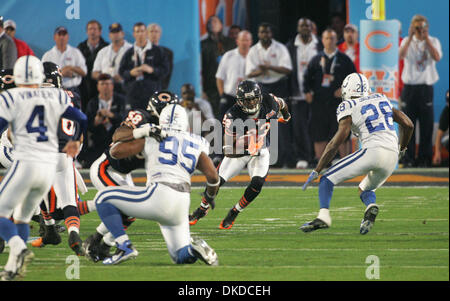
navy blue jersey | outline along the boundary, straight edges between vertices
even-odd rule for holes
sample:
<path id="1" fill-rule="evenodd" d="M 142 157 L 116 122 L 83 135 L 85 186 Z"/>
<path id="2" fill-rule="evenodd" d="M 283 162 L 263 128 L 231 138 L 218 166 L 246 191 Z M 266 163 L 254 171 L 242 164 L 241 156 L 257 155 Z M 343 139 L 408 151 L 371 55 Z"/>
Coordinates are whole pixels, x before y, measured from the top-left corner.
<path id="1" fill-rule="evenodd" d="M 145 168 L 145 161 L 144 156 L 139 154 L 128 158 L 120 159 L 116 159 L 112 158 L 110 154 L 109 149 L 105 150 L 105 154 L 112 167 L 117 171 L 124 174 L 127 174 L 136 169 L 141 168 Z M 122 124 L 121 127 L 135 128 L 150 121 L 154 121 L 156 120 L 151 120 L 149 114 L 145 111 L 138 109 L 129 111 L 126 118 Z"/>
<path id="2" fill-rule="evenodd" d="M 61 118 L 59 124 L 57 133 L 58 137 L 59 151 L 62 152 L 62 150 L 69 140 L 73 140 L 73 137 L 77 137 L 77 132 L 80 131 L 80 125 L 75 121 L 70 120 L 65 118 Z M 68 90 L 65 91 L 71 100 L 71 105 L 79 109 L 81 108 L 81 99 L 78 94 Z"/>
<path id="3" fill-rule="evenodd" d="M 265 142 L 265 146 L 269 145 L 268 135 L 270 127 L 270 119 L 278 119 L 278 113 L 280 109 L 280 104 L 275 95 L 263 93 L 259 111 L 255 116 L 250 116 L 242 110 L 238 104 L 234 104 L 226 113 L 223 120 L 224 135 L 236 136 L 236 139 L 243 135 L 247 135 L 256 132 L 256 137 L 263 135 L 266 137 Z M 248 154 L 246 151 L 244 155 Z M 250 122 L 252 120 L 255 122 Z"/>

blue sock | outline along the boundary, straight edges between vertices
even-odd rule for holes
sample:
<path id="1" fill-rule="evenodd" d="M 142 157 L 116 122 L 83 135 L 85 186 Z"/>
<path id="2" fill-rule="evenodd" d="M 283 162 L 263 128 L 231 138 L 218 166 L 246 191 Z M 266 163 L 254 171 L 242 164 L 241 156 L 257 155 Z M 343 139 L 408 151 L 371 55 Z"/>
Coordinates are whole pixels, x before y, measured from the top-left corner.
<path id="1" fill-rule="evenodd" d="M 319 198 L 320 208 L 329 208 L 330 202 L 332 197 L 334 186 L 334 185 L 327 177 L 323 176 L 322 176 L 320 180 L 319 187 Z"/>
<path id="2" fill-rule="evenodd" d="M 363 191 L 360 196 L 361 201 L 366 205 L 366 207 L 370 204 L 375 203 L 376 201 L 376 196 L 374 191 Z"/>
<path id="3" fill-rule="evenodd" d="M 2 217 L 1 219 L 0 217 L 0 237 L 7 242 L 14 236 L 18 234 L 16 225 L 10 220 L 6 218 Z"/>
<path id="4" fill-rule="evenodd" d="M 26 245 L 29 235 L 29 225 L 27 224 L 16 224 L 17 232 L 18 234 L 25 243 Z"/>
<path id="5" fill-rule="evenodd" d="M 186 246 L 177 250 L 177 253 L 176 264 L 191 264 L 197 261 L 197 257 L 193 255 L 189 251 L 191 248 L 190 244 Z"/>
<path id="6" fill-rule="evenodd" d="M 111 204 L 107 202 L 104 202 L 96 205 L 98 214 L 102 221 L 115 238 L 126 234 L 126 233 L 123 227 L 122 218 L 119 210 Z"/>

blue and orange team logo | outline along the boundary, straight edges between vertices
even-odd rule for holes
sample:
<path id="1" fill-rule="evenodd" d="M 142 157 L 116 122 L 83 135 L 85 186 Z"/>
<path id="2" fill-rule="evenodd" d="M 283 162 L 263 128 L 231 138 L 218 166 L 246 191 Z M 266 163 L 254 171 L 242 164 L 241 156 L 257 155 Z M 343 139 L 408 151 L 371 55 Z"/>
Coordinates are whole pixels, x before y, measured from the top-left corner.
<path id="1" fill-rule="evenodd" d="M 377 53 L 381 53 L 389 51 L 393 45 L 390 41 L 392 35 L 388 32 L 383 30 L 374 30 L 369 33 L 366 37 L 364 41 L 364 43 L 368 50 Z"/>
<path id="2" fill-rule="evenodd" d="M 398 78 L 398 65 L 393 68 L 377 69 L 371 70 L 367 70 L 361 71 L 366 77 L 369 81 L 371 87 L 375 87 L 375 91 L 371 91 L 377 93 L 381 93 L 385 95 L 390 99 L 398 99 L 399 95 L 398 94 L 398 87 L 399 83 Z"/>

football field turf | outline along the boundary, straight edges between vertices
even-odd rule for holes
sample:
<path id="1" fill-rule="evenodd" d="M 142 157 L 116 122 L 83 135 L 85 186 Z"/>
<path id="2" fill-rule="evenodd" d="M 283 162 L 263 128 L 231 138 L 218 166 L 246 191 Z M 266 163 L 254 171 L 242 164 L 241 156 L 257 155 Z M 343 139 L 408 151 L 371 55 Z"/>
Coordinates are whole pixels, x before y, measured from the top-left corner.
<path id="1" fill-rule="evenodd" d="M 333 219 L 332 228 L 305 234 L 297 228 L 316 217 L 318 210 L 318 189 L 314 186 L 303 192 L 299 187 L 280 188 L 266 187 L 255 201 L 240 214 L 231 230 L 220 230 L 218 226 L 229 210 L 242 196 L 244 188 L 224 188 L 216 199 L 216 208 L 191 228 L 192 235 L 205 239 L 217 252 L 219 259 L 219 267 L 208 266 L 200 261 L 192 265 L 174 265 L 171 261 L 158 226 L 154 221 L 138 220 L 129 228 L 128 233 L 139 253 L 137 258 L 115 266 L 103 266 L 101 262 L 95 263 L 79 256 L 79 280 L 115 280 L 198 281 L 303 281 L 368 280 L 366 274 L 383 281 L 400 280 L 449 280 L 449 187 L 382 187 L 377 192 L 377 199 L 380 209 L 374 228 L 366 235 L 359 235 L 359 226 L 363 215 L 364 207 L 357 195 L 357 188 L 336 187 L 330 210 Z M 34 249 L 35 259 L 29 266 L 27 276 L 22 280 L 67 280 L 66 274 L 73 275 L 74 254 L 67 245 L 67 234 L 63 233 L 61 245 Z M 82 239 L 93 233 L 100 220 L 96 212 L 81 217 L 81 235 Z M 191 211 L 199 205 L 201 189 L 192 190 Z M 6 263 L 9 248 L 6 248 L 0 259 L 1 267 Z M 38 225 L 32 221 L 31 236 L 37 236 Z M 82 199 L 92 199 L 96 190 L 90 190 Z M 375 263 L 379 265 L 378 274 L 374 271 Z"/>

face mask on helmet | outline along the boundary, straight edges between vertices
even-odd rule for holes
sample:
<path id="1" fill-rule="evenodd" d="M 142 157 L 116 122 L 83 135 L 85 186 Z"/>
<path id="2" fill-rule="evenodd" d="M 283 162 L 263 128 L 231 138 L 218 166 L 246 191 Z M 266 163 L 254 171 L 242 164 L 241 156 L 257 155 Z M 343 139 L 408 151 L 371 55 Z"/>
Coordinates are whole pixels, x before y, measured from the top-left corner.
<path id="1" fill-rule="evenodd" d="M 14 84 L 13 70 L 11 69 L 3 69 L 5 70 L 0 70 L 0 91 L 7 90 L 16 87 L 15 82 Z"/>
<path id="2" fill-rule="evenodd" d="M 45 77 L 44 82 L 41 86 L 53 86 L 59 88 L 63 87 L 62 86 L 62 74 L 58 65 L 52 62 L 44 62 L 43 64 Z"/>
<path id="3" fill-rule="evenodd" d="M 162 110 L 169 104 L 176 104 L 180 101 L 179 100 L 177 95 L 169 91 L 156 91 L 151 97 L 148 103 L 147 110 L 149 113 L 158 117 L 160 116 Z"/>
<path id="4" fill-rule="evenodd" d="M 248 114 L 256 114 L 259 110 L 262 99 L 261 90 L 259 86 L 256 82 L 249 80 L 243 80 L 238 86 L 236 94 L 237 102 L 242 111 Z"/>

